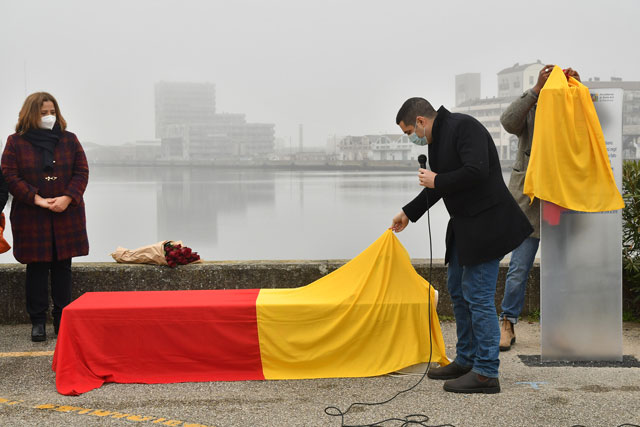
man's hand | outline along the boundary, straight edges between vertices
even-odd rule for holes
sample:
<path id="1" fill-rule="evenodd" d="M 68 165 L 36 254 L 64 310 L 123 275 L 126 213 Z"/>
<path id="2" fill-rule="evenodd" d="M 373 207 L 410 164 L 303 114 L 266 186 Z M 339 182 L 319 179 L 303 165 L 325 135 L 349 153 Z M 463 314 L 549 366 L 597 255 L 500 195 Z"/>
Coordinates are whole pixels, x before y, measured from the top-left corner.
<path id="1" fill-rule="evenodd" d="M 401 211 L 393 218 L 392 223 L 390 229 L 397 233 L 397 232 L 401 232 L 407 226 L 409 222 L 409 220 L 404 211 Z"/>
<path id="2" fill-rule="evenodd" d="M 49 208 L 51 211 L 59 213 L 65 211 L 71 202 L 72 201 L 71 197 L 65 195 L 50 199 L 47 199 L 49 204 Z"/>
<path id="3" fill-rule="evenodd" d="M 581 82 L 580 77 L 577 71 L 572 69 L 573 68 L 568 68 L 564 70 L 565 75 L 568 77 L 572 77 L 577 80 Z"/>
<path id="4" fill-rule="evenodd" d="M 435 177 L 437 174 L 429 170 L 420 168 L 419 170 L 419 174 L 418 174 L 420 185 L 424 187 L 431 188 L 435 188 Z"/>
<path id="5" fill-rule="evenodd" d="M 538 96 L 540 92 L 546 82 L 554 67 L 553 63 L 548 65 L 546 65 L 540 70 L 537 83 L 536 84 L 532 89 Z"/>

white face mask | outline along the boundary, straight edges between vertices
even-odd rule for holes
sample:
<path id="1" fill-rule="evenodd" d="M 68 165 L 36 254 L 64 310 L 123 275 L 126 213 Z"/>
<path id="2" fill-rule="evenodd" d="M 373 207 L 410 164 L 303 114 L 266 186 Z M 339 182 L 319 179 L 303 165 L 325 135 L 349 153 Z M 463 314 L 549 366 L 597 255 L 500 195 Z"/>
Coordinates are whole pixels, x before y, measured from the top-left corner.
<path id="1" fill-rule="evenodd" d="M 44 129 L 48 129 L 50 130 L 54 127 L 56 120 L 56 116 L 52 115 L 45 115 L 47 116 L 42 116 L 40 120 L 40 128 Z"/>
<path id="2" fill-rule="evenodd" d="M 419 138 L 415 132 L 415 129 L 417 129 L 417 120 L 416 123 L 414 127 L 414 132 L 408 136 L 409 140 L 413 143 L 420 146 L 424 146 L 428 144 L 428 141 L 426 137 L 426 129 L 425 132 L 425 136 Z"/>

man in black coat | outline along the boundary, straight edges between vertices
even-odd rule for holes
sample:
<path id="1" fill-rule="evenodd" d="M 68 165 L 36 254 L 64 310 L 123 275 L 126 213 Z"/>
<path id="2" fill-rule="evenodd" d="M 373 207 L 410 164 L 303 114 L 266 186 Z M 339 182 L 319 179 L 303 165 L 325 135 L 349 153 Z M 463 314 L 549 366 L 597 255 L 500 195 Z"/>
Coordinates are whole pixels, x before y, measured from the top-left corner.
<path id="1" fill-rule="evenodd" d="M 456 359 L 447 366 L 430 369 L 428 376 L 433 379 L 445 379 L 444 387 L 446 391 L 466 393 L 496 393 L 500 391 L 498 376 L 500 331 L 495 303 L 496 284 L 500 259 L 519 245 L 534 229 L 509 192 L 504 182 L 496 148 L 490 134 L 475 118 L 463 114 L 451 113 L 442 106 L 436 112 L 429 102 L 422 98 L 411 98 L 404 103 L 397 114 L 396 122 L 413 143 L 428 146 L 430 170 L 419 168 L 419 183 L 426 188 L 394 217 L 391 228 L 396 232 L 402 231 L 410 221 L 415 222 L 435 203 L 443 199 L 450 217 L 447 229 L 445 262 L 448 266 L 447 285 L 453 304 L 457 330 Z"/>

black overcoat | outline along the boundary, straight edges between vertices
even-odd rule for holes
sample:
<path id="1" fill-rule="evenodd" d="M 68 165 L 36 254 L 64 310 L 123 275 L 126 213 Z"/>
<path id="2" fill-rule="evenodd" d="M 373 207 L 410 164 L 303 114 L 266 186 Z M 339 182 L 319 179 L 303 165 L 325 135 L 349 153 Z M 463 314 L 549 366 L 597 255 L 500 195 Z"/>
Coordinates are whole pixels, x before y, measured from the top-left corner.
<path id="1" fill-rule="evenodd" d="M 474 265 L 502 257 L 517 247 L 534 229 L 509 192 L 504 182 L 496 148 L 491 136 L 485 127 L 473 117 L 458 113 L 451 113 L 441 106 L 432 127 L 433 139 L 428 148 L 430 170 L 436 173 L 434 189 L 425 188 L 415 199 L 402 208 L 412 222 L 416 221 L 435 203 L 443 199 L 450 217 L 447 229 L 445 262 L 449 262 L 451 246 L 454 238 L 460 265 Z"/>

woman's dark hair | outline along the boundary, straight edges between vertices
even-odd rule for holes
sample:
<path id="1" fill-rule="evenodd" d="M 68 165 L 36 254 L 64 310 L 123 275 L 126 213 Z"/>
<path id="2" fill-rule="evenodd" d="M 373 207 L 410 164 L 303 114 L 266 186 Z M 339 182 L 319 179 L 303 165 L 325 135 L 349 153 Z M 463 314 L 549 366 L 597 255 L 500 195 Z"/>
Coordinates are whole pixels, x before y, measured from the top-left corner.
<path id="1" fill-rule="evenodd" d="M 44 102 L 49 101 L 53 103 L 56 113 L 56 119 L 62 131 L 66 129 L 67 124 L 60 111 L 60 109 L 56 100 L 52 95 L 46 92 L 37 92 L 28 96 L 24 102 L 19 114 L 19 119 L 15 129 L 21 135 L 32 129 L 38 129 L 41 116 L 41 108 Z"/>

